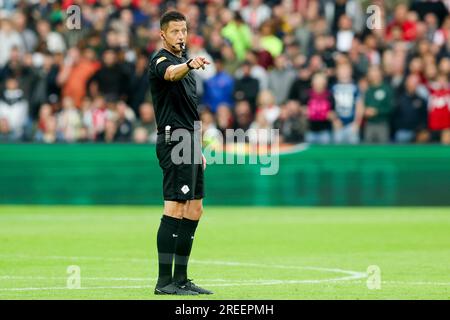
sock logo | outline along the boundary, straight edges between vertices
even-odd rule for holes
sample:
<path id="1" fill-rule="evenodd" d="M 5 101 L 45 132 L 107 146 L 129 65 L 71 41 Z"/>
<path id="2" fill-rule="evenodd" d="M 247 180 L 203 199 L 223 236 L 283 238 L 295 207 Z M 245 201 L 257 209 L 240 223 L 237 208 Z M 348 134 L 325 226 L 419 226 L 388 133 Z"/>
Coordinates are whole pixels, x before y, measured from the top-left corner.
<path id="1" fill-rule="evenodd" d="M 189 191 L 190 190 L 188 186 L 186 185 L 184 185 L 181 189 L 181 191 L 185 194 L 187 194 Z"/>

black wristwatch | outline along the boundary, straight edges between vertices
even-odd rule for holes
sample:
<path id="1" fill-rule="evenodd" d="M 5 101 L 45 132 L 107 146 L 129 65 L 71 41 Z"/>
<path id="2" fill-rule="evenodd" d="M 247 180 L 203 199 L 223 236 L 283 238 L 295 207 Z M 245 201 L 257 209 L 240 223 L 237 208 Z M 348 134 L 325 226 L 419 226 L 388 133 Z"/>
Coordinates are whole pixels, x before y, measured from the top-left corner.
<path id="1" fill-rule="evenodd" d="M 187 65 L 190 70 L 194 69 L 194 67 L 191 67 L 190 64 L 193 60 L 192 58 L 190 59 L 186 62 Z"/>

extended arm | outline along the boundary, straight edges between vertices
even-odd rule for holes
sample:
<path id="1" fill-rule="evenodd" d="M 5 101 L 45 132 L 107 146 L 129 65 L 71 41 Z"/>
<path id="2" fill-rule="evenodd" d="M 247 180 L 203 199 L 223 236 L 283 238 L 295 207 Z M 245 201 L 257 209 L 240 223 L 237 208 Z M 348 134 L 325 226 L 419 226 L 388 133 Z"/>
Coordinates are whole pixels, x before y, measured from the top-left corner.
<path id="1" fill-rule="evenodd" d="M 201 57 L 197 57 L 193 59 L 191 59 L 186 63 L 179 64 L 175 65 L 170 65 L 166 70 L 164 75 L 164 79 L 168 81 L 178 81 L 184 78 L 188 73 L 191 69 L 200 69 L 200 68 L 204 69 L 204 65 L 207 64 L 211 64 L 205 58 Z"/>

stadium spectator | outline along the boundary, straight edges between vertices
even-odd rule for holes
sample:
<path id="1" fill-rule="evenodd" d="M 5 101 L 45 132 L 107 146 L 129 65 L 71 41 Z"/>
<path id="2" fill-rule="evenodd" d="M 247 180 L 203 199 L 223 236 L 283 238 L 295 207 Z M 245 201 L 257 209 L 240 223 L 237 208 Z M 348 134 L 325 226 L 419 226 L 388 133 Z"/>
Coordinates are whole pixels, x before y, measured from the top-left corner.
<path id="1" fill-rule="evenodd" d="M 234 102 L 233 100 L 234 82 L 233 77 L 224 71 L 222 57 L 215 57 L 214 62 L 216 71 L 215 75 L 205 81 L 204 82 L 204 88 L 203 103 L 207 105 L 214 114 L 220 104 L 226 104 L 232 106 Z"/>
<path id="2" fill-rule="evenodd" d="M 381 63 L 381 53 L 379 49 L 380 44 L 378 39 L 377 38 L 374 34 L 369 34 L 364 38 L 365 53 L 370 65 L 380 65 Z"/>
<path id="3" fill-rule="evenodd" d="M 33 65 L 33 57 L 30 53 L 26 53 L 22 54 L 18 48 L 12 48 L 10 55 L 10 59 L 1 72 L 1 75 L 5 80 L 9 78 L 13 78 L 17 80 L 20 88 L 23 92 L 23 96 L 32 110 L 28 110 L 32 116 L 35 114 L 34 109 L 35 105 L 34 104 L 37 92 L 36 83 L 38 80 L 38 73 Z"/>
<path id="4" fill-rule="evenodd" d="M 394 18 L 392 22 L 388 25 L 386 31 L 386 35 L 387 39 L 392 39 L 408 41 L 412 41 L 416 39 L 417 33 L 417 25 L 418 17 L 415 11 L 410 11 L 406 4 L 400 3 L 402 4 L 397 5 L 394 12 Z"/>
<path id="5" fill-rule="evenodd" d="M 429 92 L 428 111 L 428 126 L 431 131 L 431 140 L 437 142 L 448 143 L 448 137 L 450 129 L 450 88 L 447 74 L 440 73 L 435 80 L 430 83 L 428 87 Z"/>
<path id="6" fill-rule="evenodd" d="M 253 117 L 251 109 L 250 104 L 247 100 L 242 100 L 237 102 L 235 108 L 234 112 L 235 114 L 235 118 L 234 129 L 241 129 L 245 131 L 249 129 L 252 122 L 253 121 Z"/>
<path id="7" fill-rule="evenodd" d="M 251 145 L 256 146 L 261 152 L 267 146 L 271 145 L 276 139 L 275 135 L 272 131 L 272 126 L 267 119 L 262 110 L 258 110 L 257 115 L 256 113 L 255 119 L 251 124 L 249 128 L 248 141 Z"/>
<path id="8" fill-rule="evenodd" d="M 67 142 L 76 142 L 79 138 L 79 130 L 82 124 L 81 117 L 79 111 L 78 111 L 72 98 L 67 96 L 62 101 L 62 109 L 57 116 L 57 126 L 62 135 L 62 139 Z"/>
<path id="9" fill-rule="evenodd" d="M 133 130 L 133 123 L 135 115 L 131 108 L 123 101 L 119 101 L 116 105 L 116 113 L 114 114 L 116 117 L 117 132 L 115 138 L 116 141 L 121 142 L 130 142 L 132 138 Z"/>
<path id="10" fill-rule="evenodd" d="M 288 97 L 289 100 L 294 100 L 301 104 L 306 98 L 307 100 L 308 91 L 311 85 L 311 79 L 314 73 L 321 71 L 325 67 L 321 56 L 315 55 L 310 58 L 308 63 L 303 67 L 299 69 L 297 76 L 292 85 L 289 92 Z"/>
<path id="11" fill-rule="evenodd" d="M 9 124 L 6 118 L 0 118 L 0 142 L 7 142 L 15 140 L 12 132 L 9 126 Z"/>
<path id="12" fill-rule="evenodd" d="M 96 141 L 102 143 L 110 143 L 117 142 L 118 140 L 118 128 L 116 121 L 111 117 L 105 120 L 105 126 L 103 131 L 97 136 Z"/>
<path id="13" fill-rule="evenodd" d="M 338 28 L 336 35 L 336 49 L 341 52 L 349 52 L 351 48 L 355 34 L 352 28 L 352 22 L 350 18 L 346 15 L 342 15 L 339 19 L 339 23 Z"/>
<path id="14" fill-rule="evenodd" d="M 145 102 L 140 106 L 139 111 L 139 119 L 135 123 L 135 127 L 134 131 L 139 130 L 143 127 L 146 131 L 147 136 L 146 141 L 152 143 L 156 143 L 157 132 L 156 123 L 153 106 L 151 103 Z M 142 136 L 142 132 L 141 134 L 138 136 Z"/>
<path id="15" fill-rule="evenodd" d="M 0 118 L 3 118 L 7 122 L 14 140 L 19 140 L 21 139 L 26 125 L 28 121 L 28 102 L 25 98 L 23 90 L 19 86 L 18 80 L 14 78 L 8 78 L 6 81 L 5 88 L 0 97 Z"/>
<path id="16" fill-rule="evenodd" d="M 352 46 L 348 54 L 348 56 L 353 67 L 355 80 L 359 80 L 366 75 L 370 64 L 368 57 L 365 53 L 365 49 L 361 41 L 357 38 L 353 38 Z"/>
<path id="17" fill-rule="evenodd" d="M 63 142 L 64 140 L 63 134 L 58 130 L 57 125 L 57 120 L 55 116 L 54 115 L 50 115 L 49 117 L 44 120 L 44 128 L 41 132 L 41 130 L 37 131 L 35 137 L 35 141 L 43 143 L 48 143 Z"/>
<path id="18" fill-rule="evenodd" d="M 450 132 L 445 123 L 447 109 L 442 102 L 446 98 L 450 65 L 450 15 L 443 1 L 371 1 L 380 8 L 381 28 L 367 28 L 365 10 L 369 3 L 356 0 L 254 1 L 219 1 L 193 2 L 176 0 L 171 2 L 153 1 L 55 1 L 4 1 L 0 7 L 0 88 L 4 90 L 9 79 L 15 78 L 22 93 L 21 101 L 27 104 L 26 120 L 20 130 L 11 125 L 9 109 L 5 109 L 5 97 L 1 103 L 8 114 L 1 117 L 3 140 L 32 141 L 37 135 L 39 141 L 54 142 L 119 141 L 154 142 L 153 120 L 141 120 L 140 107 L 150 103 L 147 68 L 152 55 L 161 47 L 159 18 L 166 10 L 177 9 L 188 16 L 191 37 L 187 44 L 187 54 L 209 56 L 214 60 L 222 58 L 217 64 L 221 75 L 216 75 L 212 64 L 203 72 L 196 73 L 198 99 L 213 112 L 217 130 L 236 127 L 247 127 L 256 122 L 257 96 L 272 94 L 279 109 L 271 124 L 280 129 L 283 142 L 302 141 L 308 116 L 299 106 L 310 99 L 311 80 L 316 73 L 324 73 L 330 81 L 327 89 L 332 90 L 336 103 L 335 137 L 344 131 L 347 120 L 337 97 L 345 95 L 343 87 L 357 87 L 366 105 L 365 120 L 362 125 L 363 142 L 410 142 L 447 142 Z M 80 5 L 82 27 L 79 31 L 66 28 L 64 11 L 72 4 Z M 338 75 L 341 65 L 352 65 L 352 80 L 343 86 Z M 118 101 L 130 107 L 138 117 L 119 119 Z M 426 103 L 428 112 L 424 114 L 410 106 L 420 100 Z M 121 136 L 120 125 L 127 130 L 131 124 L 132 130 Z M 380 70 L 376 76 L 381 82 L 374 81 L 373 71 L 377 66 Z M 72 100 L 77 109 L 66 107 Z M 81 123 L 74 121 L 78 113 Z M 205 119 L 211 120 L 211 115 L 205 114 Z M 248 117 L 247 104 L 251 111 Z"/>
<path id="19" fill-rule="evenodd" d="M 354 82 L 352 76 L 352 68 L 350 64 L 346 63 L 338 65 L 336 70 L 337 82 L 333 85 L 331 89 L 335 103 L 335 110 L 337 118 L 335 122 L 334 133 L 334 139 L 335 143 L 344 143 L 355 144 L 359 143 L 359 132 L 363 117 L 364 107 L 360 92 L 358 86 Z"/>
<path id="20" fill-rule="evenodd" d="M 234 92 L 234 99 L 237 101 L 245 100 L 249 102 L 253 115 L 256 111 L 256 101 L 258 93 L 260 89 L 260 85 L 258 80 L 251 75 L 251 70 L 252 64 L 248 61 L 244 61 L 240 69 L 242 73 L 242 77 L 238 79 L 235 83 Z"/>
<path id="21" fill-rule="evenodd" d="M 139 113 L 139 108 L 146 100 L 148 95 L 149 89 L 149 82 L 147 72 L 148 60 L 147 56 L 143 54 L 139 54 L 136 60 L 134 71 L 131 74 L 130 86 L 130 90 L 129 105 L 136 115 Z"/>
<path id="22" fill-rule="evenodd" d="M 211 57 L 215 56 L 219 56 L 225 46 L 231 48 L 231 51 L 235 57 L 234 50 L 230 41 L 222 36 L 220 30 L 215 29 L 210 31 L 209 37 L 209 41 L 205 43 L 205 48 L 206 52 L 211 55 Z M 228 13 L 228 10 L 224 12 Z M 227 17 L 227 14 L 223 15 Z M 229 14 L 232 16 L 232 13 Z M 191 50 L 191 48 L 188 49 Z M 208 60 L 211 61 L 213 60 Z"/>
<path id="23" fill-rule="evenodd" d="M 143 127 L 138 127 L 134 129 L 133 134 L 133 142 L 136 143 L 141 144 L 145 144 L 149 142 L 149 135 L 147 129 Z"/>
<path id="24" fill-rule="evenodd" d="M 117 101 L 120 99 L 124 99 L 128 93 L 129 79 L 122 66 L 118 63 L 117 59 L 117 55 L 112 49 L 107 49 L 103 54 L 103 64 L 98 71 L 94 74 L 89 81 L 95 83 L 98 88 L 100 94 L 107 97 L 113 101 Z"/>
<path id="25" fill-rule="evenodd" d="M 104 132 L 108 115 L 107 104 L 103 96 L 97 96 L 93 101 L 91 105 L 84 110 L 84 118 L 85 124 L 88 128 L 94 140 L 98 140 L 100 135 Z"/>
<path id="26" fill-rule="evenodd" d="M 49 104 L 43 104 L 40 108 L 37 121 L 34 127 L 34 132 L 36 133 L 40 131 L 40 132 L 44 132 L 45 130 L 46 122 L 49 117 L 53 114 L 52 106 Z"/>
<path id="27" fill-rule="evenodd" d="M 212 150 L 221 150 L 223 143 L 223 137 L 215 122 L 214 116 L 209 109 L 205 109 L 201 111 L 202 130 L 202 134 L 203 146 L 208 148 Z"/>
<path id="28" fill-rule="evenodd" d="M 263 1 L 259 0 L 249 0 L 250 3 L 242 9 L 242 16 L 245 21 L 253 30 L 257 30 L 261 25 L 261 24 L 271 17 L 271 10 Z"/>
<path id="29" fill-rule="evenodd" d="M 260 46 L 271 54 L 273 58 L 277 57 L 282 53 L 283 49 L 283 43 L 281 39 L 274 34 L 275 31 L 273 25 L 273 21 L 267 20 L 261 25 L 260 30 L 260 36 L 261 34 L 260 42 Z"/>
<path id="30" fill-rule="evenodd" d="M 197 69 L 192 71 L 196 80 L 196 89 L 198 97 L 202 97 L 204 94 L 204 90 L 203 86 L 204 82 L 212 78 L 216 73 L 216 65 L 213 63 L 205 66 L 205 69 L 200 72 Z M 206 49 L 204 47 L 204 39 L 200 36 L 196 35 L 192 35 L 189 40 L 189 46 L 188 57 L 191 58 L 198 56 L 206 57 L 207 61 L 213 61 L 213 59 Z M 213 54 L 216 59 L 221 56 L 219 51 Z M 228 76 L 233 80 L 233 79 L 229 74 Z"/>
<path id="31" fill-rule="evenodd" d="M 404 92 L 400 95 L 395 111 L 394 109 L 395 135 L 395 141 L 398 143 L 410 143 L 415 141 L 417 133 L 427 128 L 427 110 L 426 101 L 417 94 L 420 79 L 415 75 L 409 75 L 406 80 Z"/>
<path id="32" fill-rule="evenodd" d="M 0 51 L 0 67 L 2 67 L 9 61 L 12 48 L 16 48 L 21 53 L 23 53 L 25 49 L 24 44 L 19 32 L 16 31 L 14 27 L 10 18 L 4 17 L 0 22 L 0 44 L 1 42 Z"/>
<path id="33" fill-rule="evenodd" d="M 233 20 L 229 21 L 223 28 L 220 34 L 231 43 L 238 59 L 244 61 L 246 52 L 251 46 L 251 31 L 248 25 L 245 24 L 241 16 L 238 12 L 235 11 Z"/>
<path id="34" fill-rule="evenodd" d="M 231 129 L 233 128 L 234 120 L 233 115 L 229 107 L 229 106 L 223 104 L 218 106 L 216 113 L 216 121 L 218 130 L 219 130 L 225 138 L 226 130 L 227 129 Z"/>
<path id="35" fill-rule="evenodd" d="M 304 139 L 306 124 L 304 117 L 302 117 L 300 106 L 297 102 L 291 100 L 285 104 L 281 106 L 280 114 L 278 118 L 274 123 L 273 128 L 279 130 L 280 138 L 280 142 L 283 143 L 294 144 L 302 142 Z"/>
<path id="36" fill-rule="evenodd" d="M 259 64 L 260 63 L 259 58 L 259 52 L 256 50 L 251 50 L 246 53 L 246 59 L 244 63 L 248 62 L 250 67 L 250 75 L 254 78 L 258 80 L 259 86 L 259 90 L 264 90 L 268 89 L 268 75 L 267 71 L 264 66 Z M 243 75 L 243 69 L 238 69 L 235 74 L 235 78 L 240 79 Z"/>
<path id="37" fill-rule="evenodd" d="M 201 56 L 205 57 L 209 61 L 213 61 L 212 56 L 205 50 L 204 45 L 204 39 L 200 36 L 194 35 L 190 38 L 189 45 L 189 51 L 188 56 L 190 57 Z M 205 66 L 205 70 L 202 70 L 202 72 L 194 71 L 195 75 L 202 81 L 208 80 L 216 74 L 216 67 L 213 63 L 209 65 Z M 214 57 L 220 57 L 220 51 L 216 53 L 215 52 Z M 220 58 L 215 58 L 220 61 Z"/>
<path id="38" fill-rule="evenodd" d="M 41 46 L 50 52 L 54 54 L 58 53 L 62 53 L 66 51 L 66 44 L 62 35 L 63 34 L 53 31 L 52 31 L 50 23 L 46 20 L 39 20 L 37 23 L 36 28 L 40 42 L 37 46 Z"/>
<path id="39" fill-rule="evenodd" d="M 313 75 L 311 88 L 309 89 L 306 97 L 302 104 L 304 111 L 307 115 L 308 121 L 308 130 L 306 134 L 306 142 L 316 144 L 327 144 L 331 142 L 332 138 L 331 132 L 332 128 L 332 120 L 334 120 L 334 103 L 332 94 L 327 88 L 327 76 L 323 73 L 317 73 Z"/>
<path id="40" fill-rule="evenodd" d="M 390 127 L 389 123 L 392 110 L 393 94 L 391 89 L 383 80 L 382 72 L 379 66 L 373 66 L 368 70 L 369 87 L 365 95 L 365 111 L 364 113 L 366 120 L 364 131 L 364 141 L 367 143 L 387 143 L 390 139 Z"/>
<path id="41" fill-rule="evenodd" d="M 353 26 L 353 30 L 358 33 L 363 31 L 364 23 L 364 15 L 359 1 L 351 0 L 337 0 L 335 1 L 326 1 L 324 8 L 325 17 L 327 18 L 328 25 L 329 25 L 333 33 L 336 33 L 340 20 L 343 15 L 347 15 L 350 19 Z"/>
<path id="42" fill-rule="evenodd" d="M 220 55 L 222 56 L 224 68 L 224 71 L 231 75 L 234 75 L 236 71 L 239 67 L 241 63 L 237 60 L 236 55 L 233 49 L 230 45 L 225 45 L 221 48 Z"/>
<path id="43" fill-rule="evenodd" d="M 275 104 L 275 98 L 271 91 L 267 90 L 264 90 L 259 93 L 258 97 L 258 101 L 257 112 L 258 113 L 262 114 L 266 121 L 268 126 L 272 126 L 273 124 L 279 116 L 280 112 L 279 106 Z"/>
<path id="44" fill-rule="evenodd" d="M 327 73 L 330 74 L 336 63 L 335 61 L 336 57 L 335 53 L 333 49 L 334 45 L 334 39 L 328 36 L 324 35 L 318 35 L 314 41 L 314 56 L 321 57 L 323 63 L 323 67 L 326 68 Z M 318 71 L 320 70 L 315 70 Z"/>
<path id="45" fill-rule="evenodd" d="M 291 86 L 294 81 L 296 76 L 295 72 L 288 63 L 286 56 L 282 54 L 275 58 L 275 65 L 273 69 L 269 73 L 269 89 L 274 95 L 276 104 L 280 105 L 286 102 L 289 92 Z"/>
<path id="46" fill-rule="evenodd" d="M 32 71 L 30 79 L 32 81 L 30 84 L 30 115 L 33 120 L 36 119 L 39 112 L 39 107 L 47 102 L 51 99 L 54 99 L 60 96 L 60 88 L 57 82 L 57 76 L 59 72 L 59 67 L 55 62 L 55 58 L 50 54 L 36 54 L 33 55 L 34 64 L 34 68 Z"/>
<path id="47" fill-rule="evenodd" d="M 262 38 L 258 35 L 253 35 L 252 42 L 252 48 L 247 54 L 247 59 L 251 61 L 255 61 L 256 64 L 261 67 L 266 71 L 272 67 L 274 63 L 274 60 L 272 55 L 266 48 L 262 47 L 261 40 Z M 248 56 L 250 53 L 251 57 Z"/>
<path id="48" fill-rule="evenodd" d="M 62 88 L 61 92 L 62 98 L 69 97 L 72 99 L 76 107 L 80 107 L 82 100 L 86 95 L 86 89 L 88 80 L 95 74 L 100 67 L 100 63 L 95 60 L 95 53 L 90 49 L 85 49 L 82 54 L 78 48 L 74 47 L 75 48 L 70 48 L 64 60 L 63 65 L 58 74 L 57 79 L 57 84 Z"/>
<path id="49" fill-rule="evenodd" d="M 28 27 L 29 20 L 25 13 L 20 11 L 16 11 L 13 16 L 13 22 L 16 30 L 19 34 L 22 39 L 22 42 L 25 52 L 32 53 L 34 52 L 38 43 L 38 38 L 35 32 Z"/>

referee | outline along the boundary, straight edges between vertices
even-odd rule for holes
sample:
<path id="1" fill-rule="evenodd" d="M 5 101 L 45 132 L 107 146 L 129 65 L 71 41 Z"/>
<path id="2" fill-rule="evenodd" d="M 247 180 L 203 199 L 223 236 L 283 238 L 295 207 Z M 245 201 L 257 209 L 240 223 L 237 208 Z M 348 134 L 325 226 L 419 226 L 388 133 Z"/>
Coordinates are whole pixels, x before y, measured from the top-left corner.
<path id="1" fill-rule="evenodd" d="M 186 58 L 185 47 L 187 32 L 187 25 L 185 16 L 175 11 L 169 11 L 162 16 L 160 22 L 160 35 L 163 41 L 163 48 L 157 52 L 151 60 L 149 67 L 149 78 L 158 131 L 156 151 L 160 166 L 163 172 L 164 211 L 157 235 L 157 242 L 159 269 L 158 279 L 154 293 L 161 295 L 187 295 L 212 294 L 212 292 L 195 285 L 187 276 L 187 267 L 196 229 L 203 211 L 202 200 L 204 196 L 204 187 L 203 183 L 206 160 L 201 153 L 200 140 L 199 128 L 200 118 L 197 109 L 196 82 L 194 76 L 190 71 L 194 69 L 204 69 L 209 62 L 203 57 L 197 57 L 191 60 Z M 186 131 L 191 139 L 190 148 L 190 159 L 181 163 L 173 159 L 172 150 L 179 142 L 174 141 L 172 134 L 178 129 Z M 175 265 L 172 277 L 173 261 Z M 194 158 L 201 159 L 196 162 Z M 193 146 L 198 143 L 197 147 Z"/>

